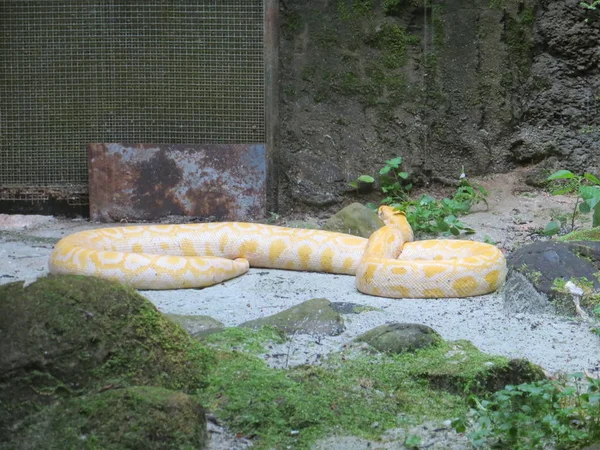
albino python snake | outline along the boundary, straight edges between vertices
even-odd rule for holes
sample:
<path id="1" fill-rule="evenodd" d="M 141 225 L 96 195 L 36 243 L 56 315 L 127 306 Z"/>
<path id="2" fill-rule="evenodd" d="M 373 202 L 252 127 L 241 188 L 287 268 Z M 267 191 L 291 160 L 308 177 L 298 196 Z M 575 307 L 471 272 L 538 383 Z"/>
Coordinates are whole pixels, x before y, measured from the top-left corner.
<path id="1" fill-rule="evenodd" d="M 504 283 L 507 270 L 505 258 L 499 249 L 489 244 L 463 240 L 435 240 L 413 241 L 413 232 L 404 215 L 387 206 L 381 206 L 378 212 L 385 224 L 368 239 L 345 234 L 318 230 L 290 228 L 260 224 L 236 222 L 115 227 L 84 231 L 67 236 L 58 242 L 51 255 L 49 263 L 50 273 L 86 275 L 115 280 L 139 289 L 171 289 L 207 287 L 243 274 L 253 267 L 322 272 L 355 275 L 357 289 L 365 294 L 394 298 L 433 298 L 474 296 L 493 292 Z"/>

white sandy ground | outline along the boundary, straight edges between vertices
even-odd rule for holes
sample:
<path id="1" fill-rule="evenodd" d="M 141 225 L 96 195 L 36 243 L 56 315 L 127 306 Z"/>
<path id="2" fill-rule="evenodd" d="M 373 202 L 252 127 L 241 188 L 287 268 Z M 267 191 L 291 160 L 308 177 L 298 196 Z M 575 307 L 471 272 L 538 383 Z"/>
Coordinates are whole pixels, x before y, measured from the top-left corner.
<path id="1" fill-rule="evenodd" d="M 257 268 L 236 279 L 203 290 L 147 291 L 141 292 L 164 313 L 209 315 L 229 326 L 235 326 L 245 321 L 271 315 L 311 298 L 324 297 L 333 302 L 350 302 L 378 309 L 344 316 L 347 331 L 336 337 L 293 336 L 291 342 L 273 347 L 265 357 L 271 365 L 278 367 L 315 362 L 329 352 L 337 350 L 363 332 L 380 325 L 393 322 L 409 322 L 427 325 L 439 332 L 446 340 L 467 339 L 484 352 L 515 358 L 525 358 L 541 366 L 550 373 L 584 371 L 600 375 L 600 337 L 592 333 L 589 324 L 576 320 L 547 315 L 510 314 L 504 307 L 502 290 L 490 295 L 464 299 L 417 299 L 395 300 L 364 295 L 355 290 L 353 277 L 349 276 L 261 269 Z M 515 173 L 484 179 L 490 194 L 490 210 L 469 215 L 463 220 L 479 231 L 473 238 L 481 240 L 487 235 L 506 251 L 526 242 L 533 229 L 543 226 L 556 211 L 572 211 L 573 199 L 549 196 L 523 187 Z M 0 283 L 22 280 L 32 280 L 47 273 L 47 260 L 52 248 L 52 239 L 85 229 L 102 226 L 79 220 L 31 219 L 31 227 L 18 226 L 29 223 L 27 218 L 17 218 L 0 215 Z M 532 191 L 522 196 L 522 189 Z"/>
<path id="2" fill-rule="evenodd" d="M 550 372 L 562 371 L 571 372 L 584 370 L 597 371 L 600 367 L 600 338 L 590 332 L 590 325 L 576 320 L 540 315 L 511 314 L 504 309 L 502 292 L 468 299 L 414 299 L 398 300 L 368 296 L 357 292 L 352 276 L 260 269 L 251 269 L 247 274 L 224 283 L 201 290 L 153 291 L 142 291 L 162 312 L 191 315 L 208 315 L 232 327 L 246 321 L 274 314 L 311 298 L 324 297 L 333 302 L 350 302 L 382 310 L 345 315 L 346 330 L 341 336 L 316 338 L 308 335 L 295 335 L 290 343 L 272 348 L 273 365 L 291 365 L 315 362 L 316 358 L 335 350 L 365 331 L 385 323 L 398 322 L 420 323 L 432 327 L 448 340 L 467 339 L 484 352 L 512 357 L 523 357 L 540 365 Z M 21 279 L 30 280 L 47 273 L 47 260 L 53 244 L 36 242 L 3 242 L 0 236 L 0 284 Z"/>

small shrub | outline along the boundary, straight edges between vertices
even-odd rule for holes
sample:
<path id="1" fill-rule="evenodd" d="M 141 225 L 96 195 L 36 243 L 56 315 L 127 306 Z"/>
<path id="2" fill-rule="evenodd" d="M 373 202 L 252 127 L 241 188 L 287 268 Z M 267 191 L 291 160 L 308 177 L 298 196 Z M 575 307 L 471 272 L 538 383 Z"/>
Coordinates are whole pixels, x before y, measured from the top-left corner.
<path id="1" fill-rule="evenodd" d="M 554 195 L 561 195 L 573 192 L 577 194 L 576 202 L 571 217 L 571 232 L 575 227 L 575 222 L 578 212 L 585 214 L 592 212 L 592 227 L 600 226 L 600 179 L 590 173 L 585 173 L 583 176 L 575 174 L 567 170 L 560 170 L 549 176 L 547 180 L 552 182 L 559 181 L 561 184 L 551 192 Z M 557 220 L 553 220 L 547 224 L 543 233 L 547 235 L 553 235 L 559 233 L 561 229 L 561 222 Z"/>
<path id="2" fill-rule="evenodd" d="M 468 435 L 474 447 L 485 448 L 508 448 L 517 450 L 554 448 L 558 450 L 578 448 L 600 439 L 600 380 L 588 377 L 581 373 L 570 375 L 570 383 L 564 381 L 546 380 L 514 386 L 510 385 L 492 395 L 489 399 L 483 400 L 471 396 L 473 405 L 469 418 L 462 418 L 454 421 L 453 425 L 457 432 L 465 432 L 468 425 L 473 427 L 474 431 Z M 582 382 L 587 383 L 587 389 L 581 388 Z"/>
<path id="3" fill-rule="evenodd" d="M 408 180 L 410 174 L 402 169 L 402 156 L 386 161 L 384 168 L 379 171 L 381 188 L 386 197 L 382 200 L 382 204 L 387 204 L 405 213 L 408 221 L 415 233 L 450 233 L 457 236 L 462 232 L 471 233 L 475 231 L 459 220 L 459 216 L 467 214 L 473 206 L 481 202 L 486 203 L 487 191 L 482 187 L 471 184 L 463 173 L 460 178 L 459 186 L 451 198 L 444 198 L 439 200 L 425 193 L 416 199 L 409 196 L 413 186 Z"/>

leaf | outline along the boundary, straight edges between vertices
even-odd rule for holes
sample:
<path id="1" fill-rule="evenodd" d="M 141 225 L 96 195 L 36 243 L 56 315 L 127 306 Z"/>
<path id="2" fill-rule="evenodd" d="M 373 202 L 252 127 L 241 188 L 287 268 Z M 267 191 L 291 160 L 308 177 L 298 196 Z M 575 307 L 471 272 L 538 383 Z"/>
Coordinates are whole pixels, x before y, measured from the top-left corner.
<path id="1" fill-rule="evenodd" d="M 600 198 L 600 187 L 598 186 L 580 186 L 579 191 L 581 196 L 585 199 L 596 197 Z"/>
<path id="2" fill-rule="evenodd" d="M 575 176 L 571 171 L 565 170 L 559 170 L 547 178 L 548 181 L 560 179 L 571 179 L 575 178 Z"/>
<path id="3" fill-rule="evenodd" d="M 394 168 L 398 168 L 402 163 L 402 157 L 397 157 L 390 160 L 386 161 L 386 165 Z"/>
<path id="4" fill-rule="evenodd" d="M 591 211 L 593 209 L 595 210 L 597 206 L 600 202 L 600 197 L 593 197 L 588 199 L 586 199 L 585 202 L 589 207 Z"/>
<path id="5" fill-rule="evenodd" d="M 457 433 L 464 433 L 466 430 L 466 425 L 464 419 L 454 419 L 451 424 L 451 425 Z"/>
<path id="6" fill-rule="evenodd" d="M 384 175 L 388 173 L 391 169 L 391 167 L 387 165 L 380 169 L 379 173 L 380 175 Z"/>
<path id="7" fill-rule="evenodd" d="M 585 175 L 584 173 L 584 178 L 593 183 L 597 185 L 600 185 L 600 179 L 593 175 L 594 174 L 587 173 Z"/>
<path id="8" fill-rule="evenodd" d="M 356 189 L 357 187 L 357 185 L 356 181 L 352 181 L 354 182 L 350 182 L 349 185 L 354 188 Z"/>
<path id="9" fill-rule="evenodd" d="M 460 234 L 460 230 L 455 226 L 451 226 L 450 229 L 451 234 L 455 236 L 459 236 Z"/>
<path id="10" fill-rule="evenodd" d="M 361 182 L 368 183 L 372 183 L 375 181 L 373 177 L 368 175 L 361 175 L 357 180 Z"/>
<path id="11" fill-rule="evenodd" d="M 579 211 L 585 214 L 589 213 L 591 210 L 590 206 L 585 202 L 583 202 L 579 204 Z"/>
<path id="12" fill-rule="evenodd" d="M 448 231 L 450 227 L 449 226 L 447 223 L 442 220 L 438 220 L 437 223 L 437 227 L 440 231 L 444 232 Z"/>
<path id="13" fill-rule="evenodd" d="M 419 203 L 420 205 L 425 206 L 430 204 L 436 200 L 432 197 L 428 195 L 423 195 L 420 200 Z"/>
<path id="14" fill-rule="evenodd" d="M 600 226 L 600 205 L 596 205 L 594 209 L 594 213 L 592 217 L 592 227 L 596 227 Z"/>
<path id="15" fill-rule="evenodd" d="M 568 186 L 558 189 L 557 189 L 551 192 L 551 194 L 555 196 L 560 195 L 562 195 L 568 193 L 572 191 L 572 188 Z"/>
<path id="16" fill-rule="evenodd" d="M 560 222 L 556 221 L 550 221 L 546 226 L 544 230 L 543 234 L 549 236 L 556 234 L 560 232 Z"/>
<path id="17" fill-rule="evenodd" d="M 419 436 L 415 435 L 408 435 L 404 443 L 406 446 L 411 447 L 418 447 L 421 443 L 421 439 Z"/>
<path id="18" fill-rule="evenodd" d="M 403 179 L 407 179 L 409 175 L 407 172 L 400 172 L 399 171 L 398 176 Z"/>

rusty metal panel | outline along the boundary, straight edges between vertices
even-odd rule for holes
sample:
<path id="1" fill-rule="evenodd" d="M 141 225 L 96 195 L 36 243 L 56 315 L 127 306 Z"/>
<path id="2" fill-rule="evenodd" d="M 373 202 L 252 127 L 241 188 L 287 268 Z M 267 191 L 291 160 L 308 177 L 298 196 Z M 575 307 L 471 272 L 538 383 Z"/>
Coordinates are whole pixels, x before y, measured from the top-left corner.
<path id="1" fill-rule="evenodd" d="M 93 143 L 88 145 L 90 219 L 98 222 L 151 221 L 170 216 L 190 216 L 205 220 L 229 220 L 242 221 L 263 218 L 266 214 L 267 171 L 266 150 L 264 144 L 149 144 Z"/>

